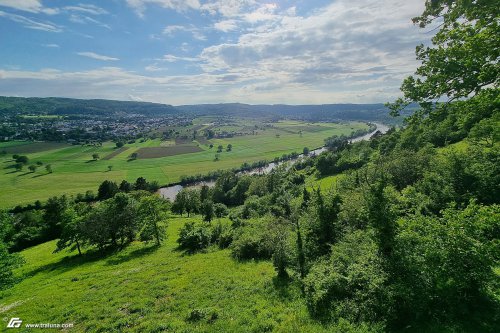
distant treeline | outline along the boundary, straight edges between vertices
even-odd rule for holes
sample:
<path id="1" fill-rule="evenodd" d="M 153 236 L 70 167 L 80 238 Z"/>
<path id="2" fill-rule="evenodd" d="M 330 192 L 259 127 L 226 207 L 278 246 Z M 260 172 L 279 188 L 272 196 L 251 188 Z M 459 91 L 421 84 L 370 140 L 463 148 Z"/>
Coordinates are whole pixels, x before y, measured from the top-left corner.
<path id="1" fill-rule="evenodd" d="M 7 114 L 30 114 L 71 116 L 80 115 L 93 115 L 112 116 L 118 114 L 137 114 L 147 116 L 156 116 L 177 114 L 182 115 L 200 116 L 204 115 L 221 116 L 246 117 L 251 114 L 252 117 L 265 118 L 269 120 L 276 120 L 284 118 L 299 119 L 309 121 L 377 121 L 392 124 L 402 122 L 403 117 L 393 119 L 389 114 L 389 109 L 382 104 L 336 104 L 314 105 L 252 105 L 235 103 L 221 104 L 208 104 L 175 106 L 156 103 L 104 100 L 97 99 L 93 100 L 87 100 L 64 98 L 36 98 L 0 97 L 0 112 Z M 411 114 L 413 109 L 411 105 L 403 116 Z"/>

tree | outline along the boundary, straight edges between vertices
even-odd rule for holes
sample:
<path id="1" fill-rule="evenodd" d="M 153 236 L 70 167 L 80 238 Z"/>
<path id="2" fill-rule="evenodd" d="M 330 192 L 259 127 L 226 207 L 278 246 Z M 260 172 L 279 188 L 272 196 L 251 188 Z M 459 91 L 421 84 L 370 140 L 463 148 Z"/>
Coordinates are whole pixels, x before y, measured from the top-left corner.
<path id="1" fill-rule="evenodd" d="M 16 163 L 14 167 L 15 167 L 16 171 L 22 171 L 22 170 L 24 166 L 24 164 L 22 163 Z"/>
<path id="2" fill-rule="evenodd" d="M 149 185 L 145 178 L 141 177 L 139 177 L 138 179 L 137 177 L 134 187 L 135 190 L 148 190 L 149 186 Z"/>
<path id="3" fill-rule="evenodd" d="M 103 200 L 111 198 L 116 195 L 119 191 L 118 187 L 116 183 L 108 180 L 104 180 L 101 184 L 98 189 L 98 194 L 97 196 L 98 200 Z"/>
<path id="4" fill-rule="evenodd" d="M 119 190 L 122 192 L 126 192 L 127 193 L 133 190 L 133 185 L 127 181 L 123 179 L 119 186 Z"/>
<path id="5" fill-rule="evenodd" d="M 92 157 L 94 161 L 97 161 L 100 157 L 98 153 L 94 153 L 93 155 L 92 153 Z"/>
<path id="6" fill-rule="evenodd" d="M 67 248 L 71 250 L 77 249 L 80 256 L 82 253 L 81 249 L 84 241 L 84 236 L 82 230 L 84 217 L 90 210 L 90 206 L 83 203 L 79 203 L 66 209 L 61 215 L 60 227 L 61 225 L 61 236 L 57 243 L 55 252 L 59 252 Z"/>
<path id="7" fill-rule="evenodd" d="M 199 193 L 197 190 L 191 189 L 184 189 L 186 197 L 185 205 L 185 209 L 189 217 L 191 213 L 195 213 L 199 211 L 200 205 L 200 198 Z"/>
<path id="8" fill-rule="evenodd" d="M 217 152 L 220 153 L 223 151 L 223 146 L 221 145 L 219 145 L 217 149 Z"/>
<path id="9" fill-rule="evenodd" d="M 204 221 L 209 222 L 211 222 L 214 216 L 214 207 L 213 202 L 209 200 L 206 200 L 202 202 L 201 207 L 201 213 L 203 216 Z"/>
<path id="10" fill-rule="evenodd" d="M 24 164 L 25 165 L 29 163 L 29 158 L 26 156 L 13 155 L 18 157 L 14 160 L 18 163 Z"/>
<path id="11" fill-rule="evenodd" d="M 37 161 L 36 164 L 38 166 L 42 166 L 43 164 L 43 162 L 41 161 Z"/>
<path id="12" fill-rule="evenodd" d="M 123 147 L 124 146 L 124 142 L 120 141 L 116 142 L 116 147 L 119 148 Z"/>
<path id="13" fill-rule="evenodd" d="M 482 119 L 481 121 L 474 125 L 470 132 L 469 137 L 474 140 L 479 142 L 484 141 L 488 147 L 493 147 L 496 142 L 500 139 L 500 121 L 496 121 L 491 118 L 486 119 Z"/>
<path id="14" fill-rule="evenodd" d="M 112 165 L 108 165 L 108 171 L 112 171 L 113 167 Z"/>
<path id="15" fill-rule="evenodd" d="M 232 151 L 233 146 L 231 145 L 233 144 L 228 144 L 226 150 L 228 152 Z"/>
<path id="16" fill-rule="evenodd" d="M 303 150 L 303 155 L 305 156 L 309 155 L 310 150 L 309 149 L 308 147 L 304 147 Z"/>
<path id="17" fill-rule="evenodd" d="M 498 61 L 498 55 L 500 28 L 498 21 L 498 2 L 489 0 L 428 0 L 422 15 L 412 20 L 423 29 L 438 20 L 442 20 L 439 30 L 432 39 L 432 46 L 419 45 L 416 49 L 417 59 L 422 62 L 415 75 L 405 79 L 401 87 L 404 97 L 389 105 L 393 115 L 398 115 L 400 111 L 413 102 L 419 103 L 425 113 L 429 113 L 436 107 L 436 102 L 445 98 L 450 102 L 462 98 L 484 95 L 484 91 L 497 91 L 500 80 Z"/>
<path id="18" fill-rule="evenodd" d="M 139 153 L 135 152 L 131 154 L 130 157 L 131 160 L 136 160 L 138 158 L 138 154 Z"/>
<path id="19" fill-rule="evenodd" d="M 167 208 L 166 201 L 155 195 L 144 196 L 140 201 L 138 209 L 140 219 L 142 220 L 142 228 L 140 232 L 140 237 L 141 241 L 149 241 L 154 239 L 158 247 L 165 236 L 165 232 L 166 228 L 165 224 L 159 224 L 163 221 L 165 221 L 166 216 L 165 212 Z"/>
<path id="20" fill-rule="evenodd" d="M 6 246 L 0 238 L 0 290 L 6 289 L 12 285 L 15 281 L 13 270 L 14 269 L 20 266 L 23 262 L 22 258 L 16 254 L 10 254 L 7 249 Z"/>
<path id="21" fill-rule="evenodd" d="M 32 173 L 36 172 L 36 171 L 38 167 L 35 165 L 30 165 L 28 168 Z"/>
<path id="22" fill-rule="evenodd" d="M 282 217 L 277 219 L 273 219 L 268 222 L 266 235 L 265 236 L 265 242 L 267 243 L 267 247 L 271 250 L 273 265 L 279 277 L 284 278 L 289 277 L 286 269 L 291 263 L 291 251 L 289 239 L 291 223 Z"/>
<path id="23" fill-rule="evenodd" d="M 47 164 L 45 167 L 46 171 L 49 173 L 53 173 L 53 170 L 51 164 Z"/>
<path id="24" fill-rule="evenodd" d="M 45 232 L 47 239 L 53 239 L 58 238 L 61 234 L 61 224 L 64 218 L 63 215 L 69 206 L 68 198 L 64 195 L 56 198 L 56 196 L 49 198 L 45 206 L 45 211 L 43 216 L 43 220 L 46 226 L 47 231 Z"/>
<path id="25" fill-rule="evenodd" d="M 228 211 L 227 206 L 222 203 L 215 203 L 214 206 L 214 213 L 217 218 L 221 218 L 226 216 L 228 215 Z"/>

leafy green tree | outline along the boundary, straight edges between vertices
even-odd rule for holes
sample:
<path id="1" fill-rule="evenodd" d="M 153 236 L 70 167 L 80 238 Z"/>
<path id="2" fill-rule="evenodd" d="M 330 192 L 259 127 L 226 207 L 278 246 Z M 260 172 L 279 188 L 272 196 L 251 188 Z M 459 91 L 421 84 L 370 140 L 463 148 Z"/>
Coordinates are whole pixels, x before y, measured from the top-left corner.
<path id="1" fill-rule="evenodd" d="M 133 190 L 133 185 L 127 181 L 123 179 L 119 186 L 119 190 L 122 192 L 123 192 L 127 193 Z"/>
<path id="2" fill-rule="evenodd" d="M 92 154 L 92 157 L 94 161 L 97 161 L 100 157 L 101 156 L 97 153 L 93 153 L 95 154 Z"/>
<path id="3" fill-rule="evenodd" d="M 112 171 L 113 167 L 112 165 L 108 165 L 107 169 L 108 167 L 108 171 Z"/>
<path id="4" fill-rule="evenodd" d="M 49 173 L 53 173 L 53 170 L 51 164 L 47 164 L 45 167 L 46 171 Z"/>
<path id="5" fill-rule="evenodd" d="M 14 167 L 15 167 L 16 171 L 22 171 L 22 170 L 24 166 L 24 164 L 22 163 L 16 163 Z"/>
<path id="6" fill-rule="evenodd" d="M 137 178 L 135 183 L 134 188 L 136 190 L 148 190 L 148 183 L 144 177 L 141 177 Z"/>
<path id="7" fill-rule="evenodd" d="M 38 168 L 37 165 L 31 165 L 27 168 L 33 173 L 36 172 L 37 168 Z"/>
<path id="8" fill-rule="evenodd" d="M 398 114 L 402 109 L 412 102 L 418 103 L 426 112 L 430 112 L 435 106 L 434 102 L 446 97 L 450 101 L 462 98 L 467 98 L 471 95 L 480 96 L 486 90 L 493 90 L 498 89 L 499 79 L 498 53 L 500 29 L 498 22 L 498 2 L 489 0 L 427 0 L 425 6 L 425 10 L 422 15 L 413 19 L 422 29 L 439 20 L 442 20 L 438 31 L 432 39 L 432 46 L 419 45 L 416 50 L 417 57 L 422 63 L 414 75 L 404 80 L 401 89 L 404 96 L 390 106 L 394 114 Z"/>
<path id="9" fill-rule="evenodd" d="M 233 147 L 232 144 L 228 144 L 226 150 L 227 152 L 231 152 Z"/>
<path id="10" fill-rule="evenodd" d="M 201 203 L 200 211 L 203 216 L 204 221 L 209 222 L 211 222 L 215 214 L 214 210 L 214 206 L 213 202 L 209 200 L 206 200 Z"/>
<path id="11" fill-rule="evenodd" d="M 15 281 L 13 270 L 23 264 L 23 259 L 19 255 L 15 254 L 10 254 L 7 249 L 6 245 L 0 239 L 0 290 L 6 289 L 12 285 Z"/>
<path id="12" fill-rule="evenodd" d="M 304 147 L 303 150 L 303 155 L 305 156 L 309 155 L 310 150 L 309 149 L 308 147 Z"/>
<path id="13" fill-rule="evenodd" d="M 100 185 L 98 189 L 98 194 L 97 196 L 98 200 L 105 200 L 111 198 L 116 195 L 119 191 L 117 184 L 113 181 L 105 180 Z"/>
<path id="14" fill-rule="evenodd" d="M 271 219 L 267 224 L 265 240 L 266 243 L 271 252 L 273 265 L 279 277 L 284 278 L 288 277 L 288 274 L 286 270 L 292 262 L 291 252 L 292 254 L 290 239 L 289 239 L 291 232 L 291 223 L 287 220 L 283 218 L 278 218 L 276 219 Z"/>
<path id="15" fill-rule="evenodd" d="M 168 208 L 166 201 L 155 195 L 150 195 L 142 198 L 139 203 L 138 211 L 139 215 L 142 220 L 142 229 L 140 232 L 140 239 L 143 241 L 155 240 L 157 246 L 159 246 L 164 239 L 166 227 L 165 223 L 166 219 L 166 211 Z"/>
<path id="16" fill-rule="evenodd" d="M 120 141 L 116 142 L 116 147 L 119 148 L 123 147 L 124 146 L 124 142 Z"/>
<path id="17" fill-rule="evenodd" d="M 214 206 L 214 213 L 217 218 L 221 218 L 226 216 L 228 215 L 228 211 L 227 206 L 222 203 L 215 203 Z"/>
<path id="18" fill-rule="evenodd" d="M 138 154 L 139 153 L 135 152 L 131 154 L 130 157 L 131 160 L 136 160 L 138 158 Z"/>
<path id="19" fill-rule="evenodd" d="M 87 213 L 89 212 L 90 208 L 87 204 L 79 203 L 68 207 L 61 215 L 61 220 L 60 225 L 62 230 L 60 238 L 57 243 L 55 252 L 59 252 L 66 248 L 70 248 L 70 250 L 78 250 L 80 256 L 82 253 L 82 247 L 84 244 L 84 235 L 82 231 L 84 218 Z"/>
<path id="20" fill-rule="evenodd" d="M 472 139 L 479 142 L 485 142 L 488 147 L 493 147 L 495 143 L 499 141 L 500 137 L 500 120 L 496 122 L 493 118 L 488 118 L 482 120 L 475 125 L 471 130 L 469 136 Z"/>
<path id="21" fill-rule="evenodd" d="M 20 164 L 27 165 L 29 162 L 29 158 L 26 156 L 21 156 L 17 155 L 17 159 L 16 157 L 15 160 L 17 163 L 22 163 Z"/>
<path id="22" fill-rule="evenodd" d="M 64 219 L 64 215 L 66 210 L 69 206 L 69 199 L 64 195 L 59 197 L 53 197 L 49 198 L 45 206 L 45 210 L 43 216 L 43 220 L 45 224 L 46 228 L 46 232 L 45 232 L 47 239 L 55 239 L 61 236 L 61 225 Z"/>

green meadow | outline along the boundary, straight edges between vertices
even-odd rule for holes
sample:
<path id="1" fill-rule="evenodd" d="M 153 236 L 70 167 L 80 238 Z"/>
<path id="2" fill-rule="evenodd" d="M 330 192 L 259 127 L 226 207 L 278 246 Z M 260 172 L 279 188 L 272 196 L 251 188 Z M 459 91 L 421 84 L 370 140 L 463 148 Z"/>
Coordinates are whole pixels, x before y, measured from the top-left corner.
<path id="1" fill-rule="evenodd" d="M 54 254 L 55 240 L 20 252 L 27 263 L 15 272 L 21 281 L 12 288 L 0 293 L 0 317 L 7 321 L 12 317 L 19 317 L 26 323 L 74 323 L 73 332 L 284 332 L 332 332 L 332 328 L 326 327 L 311 319 L 299 287 L 292 279 L 287 282 L 278 279 L 270 261 L 251 261 L 239 262 L 231 258 L 229 250 L 210 248 L 205 253 L 188 254 L 178 249 L 176 241 L 181 226 L 188 221 L 202 219 L 198 216 L 193 218 L 177 217 L 170 218 L 167 230 L 167 239 L 160 247 L 150 246 L 139 242 L 133 243 L 121 252 L 109 254 L 103 258 L 91 253 L 84 253 L 81 257 L 74 253 L 63 252 Z M 230 223 L 227 219 L 221 223 Z"/>
<path id="2" fill-rule="evenodd" d="M 140 177 L 144 177 L 150 181 L 157 181 L 162 185 L 179 181 L 182 175 L 204 174 L 214 170 L 239 167 L 245 162 L 249 163 L 265 159 L 269 160 L 293 152 L 301 152 L 304 147 L 312 149 L 322 146 L 325 138 L 335 135 L 348 134 L 355 130 L 367 128 L 366 124 L 357 122 L 345 124 L 325 123 L 311 124 L 293 121 L 273 123 L 274 127 L 257 131 L 257 135 L 236 136 L 232 138 L 210 140 L 214 147 L 210 148 L 209 143 L 201 144 L 195 141 L 191 144 L 198 144 L 203 151 L 192 153 L 145 159 L 130 160 L 129 156 L 141 148 L 150 147 L 167 147 L 175 143 L 170 141 L 150 140 L 124 145 L 127 149 L 109 159 L 102 160 L 116 150 L 114 142 L 106 142 L 101 146 L 79 146 L 18 142 L 0 143 L 0 152 L 5 151 L 0 157 L 0 189 L 0 207 L 11 207 L 16 205 L 30 203 L 36 200 L 44 200 L 55 195 L 84 193 L 88 190 L 96 191 L 100 183 L 105 180 L 120 181 L 124 179 L 131 182 Z M 21 171 L 16 171 L 11 156 L 15 153 L 28 155 L 31 164 L 39 161 L 43 163 L 33 174 L 26 167 Z M 224 148 L 231 143 L 233 147 L 232 152 L 222 151 L 218 161 L 214 161 L 217 147 L 222 144 Z M 54 173 L 49 173 L 44 169 L 47 164 L 51 165 Z M 91 156 L 98 153 L 101 159 L 94 161 Z M 30 145 L 35 145 L 36 149 L 30 149 Z"/>

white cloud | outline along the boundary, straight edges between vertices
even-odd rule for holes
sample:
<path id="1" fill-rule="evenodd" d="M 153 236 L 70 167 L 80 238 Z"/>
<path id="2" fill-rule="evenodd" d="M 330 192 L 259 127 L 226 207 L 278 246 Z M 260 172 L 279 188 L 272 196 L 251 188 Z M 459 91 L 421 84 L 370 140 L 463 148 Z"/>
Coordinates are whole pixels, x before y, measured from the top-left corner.
<path id="1" fill-rule="evenodd" d="M 181 12 L 185 11 L 189 9 L 200 9 L 200 4 L 198 0 L 126 0 L 128 5 L 141 17 L 144 17 L 145 8 L 149 5 L 155 5 Z"/>
<path id="2" fill-rule="evenodd" d="M 93 15 L 101 15 L 109 13 L 104 9 L 94 5 L 90 4 L 83 4 L 81 3 L 76 6 L 67 6 L 63 8 L 68 11 L 73 11 L 80 12 Z"/>
<path id="3" fill-rule="evenodd" d="M 198 40 L 204 41 L 208 38 L 204 35 L 203 34 L 200 29 L 199 29 L 193 25 L 188 26 L 174 25 L 170 25 L 166 27 L 165 27 L 163 31 L 163 34 L 168 36 L 172 36 L 178 31 L 191 33 L 193 37 L 194 38 Z"/>
<path id="4" fill-rule="evenodd" d="M 44 7 L 40 0 L 0 0 L 0 6 L 12 8 L 17 10 L 29 12 L 34 13 L 42 13 L 51 15 L 56 14 L 60 11 L 55 8 L 50 8 Z"/>
<path id="5" fill-rule="evenodd" d="M 221 31 L 226 32 L 233 31 L 238 29 L 237 21 L 232 19 L 227 19 L 229 20 L 225 20 L 217 22 L 214 24 L 214 28 Z"/>
<path id="6" fill-rule="evenodd" d="M 52 48 L 59 48 L 61 47 L 57 44 L 51 43 L 53 44 L 42 44 L 43 47 Z"/>
<path id="7" fill-rule="evenodd" d="M 2 11 L 0 11 L 0 16 L 21 24 L 26 28 L 45 31 L 50 32 L 61 32 L 63 31 L 61 27 L 51 22 L 46 21 L 44 22 L 38 21 L 25 17 L 21 15 L 13 14 Z"/>
<path id="8" fill-rule="evenodd" d="M 81 15 L 71 14 L 69 18 L 70 21 L 74 23 L 85 24 L 89 24 L 98 26 L 103 27 L 111 31 L 111 27 L 109 25 L 85 15 Z"/>
<path id="9" fill-rule="evenodd" d="M 97 54 L 93 52 L 77 52 L 78 55 L 90 58 L 97 60 L 108 61 L 116 61 L 120 60 L 119 58 L 111 57 Z"/>
<path id="10" fill-rule="evenodd" d="M 170 54 L 167 54 L 162 57 L 162 58 L 156 60 L 160 61 L 171 62 L 169 63 L 181 61 L 191 62 L 195 62 L 200 60 L 199 58 L 189 57 L 181 57 Z"/>

